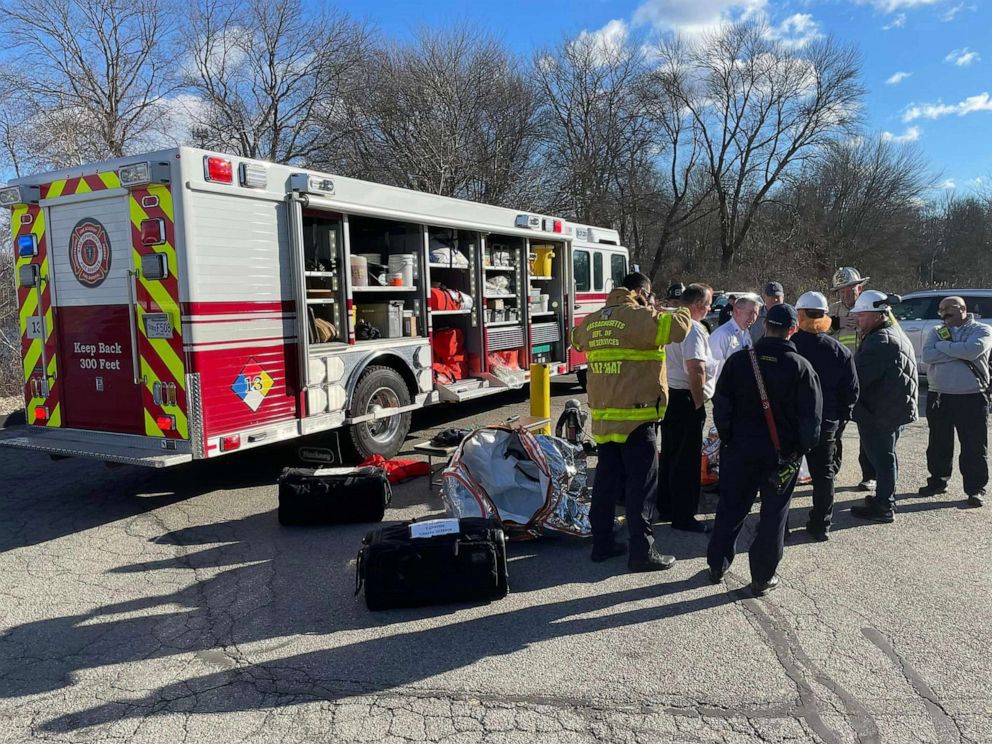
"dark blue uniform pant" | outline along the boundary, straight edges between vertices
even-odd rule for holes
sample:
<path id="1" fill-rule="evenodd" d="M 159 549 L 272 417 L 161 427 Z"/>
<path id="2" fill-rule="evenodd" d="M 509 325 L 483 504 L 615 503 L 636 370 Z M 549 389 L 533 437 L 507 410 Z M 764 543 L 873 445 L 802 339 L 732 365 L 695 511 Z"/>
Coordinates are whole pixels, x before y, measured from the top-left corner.
<path id="1" fill-rule="evenodd" d="M 693 521 L 697 513 L 700 496 L 701 476 L 701 450 L 703 430 L 706 418 L 705 406 L 697 409 L 689 390 L 670 389 L 666 413 L 662 423 L 662 451 L 660 457 L 660 468 L 658 494 L 658 509 L 663 518 L 670 518 L 674 526 Z"/>
<path id="2" fill-rule="evenodd" d="M 657 490 L 657 425 L 652 422 L 638 427 L 624 443 L 604 443 L 598 445 L 598 459 L 593 490 L 590 519 L 595 545 L 604 548 L 612 544 L 616 503 L 621 495 L 626 511 L 626 519 L 629 537 L 629 560 L 645 560 L 654 541 L 650 520 L 654 510 Z"/>
<path id="3" fill-rule="evenodd" d="M 966 495 L 976 495 L 984 492 L 988 483 L 989 475 L 987 460 L 988 438 L 986 404 L 983 394 L 944 394 L 928 392 L 926 409 L 929 432 L 927 462 L 930 475 L 928 484 L 935 487 L 945 488 L 952 474 L 952 463 L 955 445 L 954 438 L 956 430 L 961 449 L 958 464 L 963 477 L 963 487 Z"/>
<path id="4" fill-rule="evenodd" d="M 818 444 L 805 456 L 812 480 L 813 496 L 813 505 L 808 518 L 808 526 L 817 531 L 828 531 L 831 525 L 835 495 L 835 441 L 836 431 L 832 428 L 837 424 L 830 422 L 823 422 Z"/>
<path id="5" fill-rule="evenodd" d="M 783 494 L 779 494 L 769 483 L 769 477 L 776 469 L 777 459 L 772 453 L 765 454 L 735 449 L 731 446 L 722 445 L 720 455 L 719 500 L 713 530 L 708 548 L 707 558 L 709 566 L 720 573 L 725 572 L 734 560 L 738 537 L 759 491 L 761 492 L 761 505 L 757 532 L 749 552 L 752 582 L 765 582 L 773 576 L 783 555 L 789 508 L 796 480 L 795 475 Z"/>

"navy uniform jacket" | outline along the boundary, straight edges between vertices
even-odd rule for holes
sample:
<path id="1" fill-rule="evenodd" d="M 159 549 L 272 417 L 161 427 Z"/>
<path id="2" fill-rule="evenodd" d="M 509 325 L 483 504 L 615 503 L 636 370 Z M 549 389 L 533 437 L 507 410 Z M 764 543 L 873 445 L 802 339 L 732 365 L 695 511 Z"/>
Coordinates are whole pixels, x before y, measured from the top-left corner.
<path id="1" fill-rule="evenodd" d="M 859 386 L 853 353 L 836 339 L 825 333 L 816 333 L 800 330 L 791 339 L 797 350 L 811 365 L 819 378 L 823 400 L 822 427 L 836 429 L 838 423 L 850 420 L 859 395 Z"/>
<path id="2" fill-rule="evenodd" d="M 792 457 L 809 452 L 818 443 L 822 411 L 822 400 L 819 380 L 811 365 L 798 353 L 794 344 L 786 340 L 766 336 L 760 339 L 755 347 L 778 432 L 783 456 Z M 734 450 L 774 460 L 774 452 L 748 351 L 742 350 L 731 355 L 722 369 L 715 391 L 713 415 L 722 443 L 735 446 Z"/>

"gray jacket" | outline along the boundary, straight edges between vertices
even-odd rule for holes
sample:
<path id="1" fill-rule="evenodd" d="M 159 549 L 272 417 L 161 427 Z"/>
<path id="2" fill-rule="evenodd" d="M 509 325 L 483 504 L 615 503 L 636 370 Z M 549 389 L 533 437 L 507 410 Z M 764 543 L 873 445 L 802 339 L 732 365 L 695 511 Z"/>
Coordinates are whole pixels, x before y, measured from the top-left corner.
<path id="1" fill-rule="evenodd" d="M 915 352 L 908 338 L 895 322 L 888 320 L 864 337 L 854 358 L 860 386 L 860 395 L 854 410 L 854 420 L 860 425 L 883 430 L 894 430 L 917 419 L 918 376 Z"/>
<path id="2" fill-rule="evenodd" d="M 970 316 L 964 324 L 956 328 L 950 328 L 951 341 L 942 340 L 936 332 L 945 326 L 935 327 L 928 332 L 922 347 L 922 362 L 927 365 L 928 386 L 930 391 L 945 394 L 973 394 L 983 391 L 976 376 L 965 362 L 971 362 L 985 381 L 989 380 L 989 358 L 992 347 L 992 328 Z"/>

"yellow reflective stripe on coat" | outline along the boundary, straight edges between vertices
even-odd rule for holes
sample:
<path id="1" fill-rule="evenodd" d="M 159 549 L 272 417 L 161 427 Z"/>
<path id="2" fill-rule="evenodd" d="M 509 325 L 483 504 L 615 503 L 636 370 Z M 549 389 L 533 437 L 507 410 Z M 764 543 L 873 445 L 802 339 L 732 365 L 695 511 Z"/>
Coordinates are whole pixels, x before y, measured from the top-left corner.
<path id="1" fill-rule="evenodd" d="M 594 441 L 598 444 L 616 443 L 621 444 L 625 443 L 629 437 L 629 434 L 613 433 L 614 434 L 599 435 L 593 434 Z"/>
<path id="2" fill-rule="evenodd" d="M 627 408 L 604 408 L 600 409 L 594 408 L 590 409 L 591 416 L 594 421 L 656 421 L 664 417 L 665 411 L 664 407 L 653 407 Z"/>
<path id="3" fill-rule="evenodd" d="M 610 349 L 591 350 L 587 352 L 587 360 L 592 361 L 657 361 L 662 362 L 666 359 L 664 349 L 649 350 L 614 348 Z"/>
<path id="4" fill-rule="evenodd" d="M 658 329 L 656 337 L 656 345 L 660 347 L 668 344 L 670 340 L 670 333 L 672 321 L 672 315 L 669 313 L 663 313 L 659 316 L 658 323 Z"/>

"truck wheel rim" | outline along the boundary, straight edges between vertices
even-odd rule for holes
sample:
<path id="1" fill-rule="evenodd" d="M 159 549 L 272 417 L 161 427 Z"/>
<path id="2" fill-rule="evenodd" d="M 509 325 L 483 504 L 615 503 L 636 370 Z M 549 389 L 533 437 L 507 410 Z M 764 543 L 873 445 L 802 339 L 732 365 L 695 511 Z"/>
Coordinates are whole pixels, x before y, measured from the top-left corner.
<path id="1" fill-rule="evenodd" d="M 389 443 L 400 429 L 400 418 L 397 414 L 386 418 L 368 421 L 366 425 L 370 436 L 375 442 L 382 444 Z M 397 393 L 391 388 L 383 386 L 375 390 L 370 397 L 366 410 L 366 414 L 373 414 L 384 408 L 399 407 L 400 403 Z"/>

